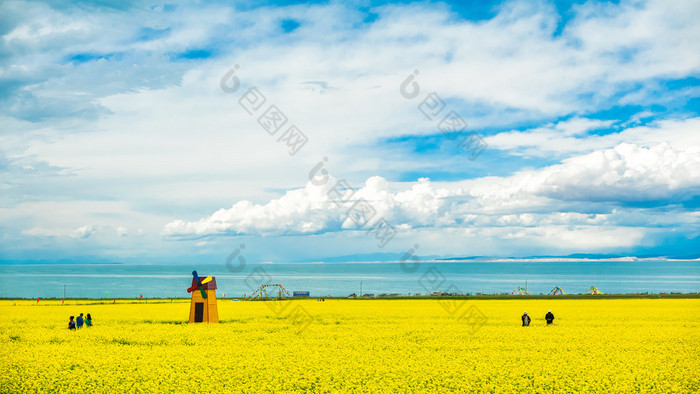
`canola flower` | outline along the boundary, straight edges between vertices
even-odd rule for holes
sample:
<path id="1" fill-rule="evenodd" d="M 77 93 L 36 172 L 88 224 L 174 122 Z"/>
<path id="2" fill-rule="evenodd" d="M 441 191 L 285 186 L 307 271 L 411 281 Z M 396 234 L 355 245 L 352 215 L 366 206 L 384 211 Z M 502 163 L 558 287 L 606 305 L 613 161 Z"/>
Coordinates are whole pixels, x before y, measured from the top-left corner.
<path id="1" fill-rule="evenodd" d="M 314 320 L 306 327 L 269 309 L 263 302 L 232 302 L 220 299 L 218 305 L 221 324 L 186 324 L 190 302 L 114 304 L 69 301 L 62 307 L 59 302 L 0 301 L 0 392 L 196 392 L 205 391 L 228 392 L 482 392 L 505 393 L 517 391 L 542 392 L 700 392 L 700 299 L 537 300 L 468 300 L 488 317 L 483 327 L 474 327 L 456 315 L 449 314 L 436 300 L 367 300 L 287 301 L 303 307 Z M 67 328 L 68 317 L 82 312 L 92 314 L 95 326 L 70 332 Z M 526 309 L 533 319 L 531 327 L 521 327 L 520 316 Z M 546 326 L 543 315 L 551 308 L 557 317 L 553 326 Z"/>

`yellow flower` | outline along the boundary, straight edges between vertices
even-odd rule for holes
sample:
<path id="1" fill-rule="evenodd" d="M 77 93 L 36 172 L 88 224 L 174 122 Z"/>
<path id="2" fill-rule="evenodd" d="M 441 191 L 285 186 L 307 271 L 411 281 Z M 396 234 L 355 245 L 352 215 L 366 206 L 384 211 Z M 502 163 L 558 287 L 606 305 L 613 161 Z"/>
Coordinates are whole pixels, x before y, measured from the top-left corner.
<path id="1" fill-rule="evenodd" d="M 290 305 L 218 300 L 220 324 L 188 324 L 189 300 L 160 302 L 103 304 L 96 301 L 49 302 L 0 301 L 0 387 L 2 392 L 200 392 L 326 392 L 330 393 L 441 392 L 700 392 L 700 299 L 532 300 L 465 300 L 446 307 L 437 300 L 372 300 L 284 301 Z M 74 331 L 67 330 L 68 316 L 90 312 L 95 326 Z M 521 327 L 520 316 L 525 309 L 533 317 L 531 327 Z M 555 323 L 547 327 L 543 315 L 550 309 L 555 313 Z"/>

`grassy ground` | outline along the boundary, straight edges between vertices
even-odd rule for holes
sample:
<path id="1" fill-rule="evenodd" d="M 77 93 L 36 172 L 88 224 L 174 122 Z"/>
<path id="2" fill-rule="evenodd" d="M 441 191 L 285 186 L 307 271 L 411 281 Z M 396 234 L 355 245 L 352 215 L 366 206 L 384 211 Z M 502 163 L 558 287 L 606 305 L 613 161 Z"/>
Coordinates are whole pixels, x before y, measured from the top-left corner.
<path id="1" fill-rule="evenodd" d="M 495 295 L 487 294 L 483 295 L 435 296 L 376 296 L 371 298 L 365 297 L 350 298 L 344 297 L 325 297 L 326 300 L 406 300 L 410 299 L 421 300 L 442 300 L 446 299 L 469 300 L 530 300 L 534 299 L 551 300 L 574 299 L 588 300 L 601 299 L 695 299 L 700 298 L 700 293 L 662 293 L 660 294 L 601 294 L 597 295 L 579 294 L 570 294 L 553 296 L 547 295 Z M 142 299 L 130 298 L 70 299 L 64 301 L 59 298 L 41 298 L 39 305 L 76 304 L 97 303 L 101 304 L 124 303 L 170 303 L 174 302 L 189 303 L 190 299 L 180 298 L 146 298 Z M 0 302 L 25 302 L 36 303 L 36 299 L 18 298 L 0 298 Z M 218 298 L 222 300 L 258 301 L 255 299 L 234 297 Z M 316 300 L 316 297 L 309 297 L 310 300 Z M 297 299 L 302 301 L 304 298 Z"/>

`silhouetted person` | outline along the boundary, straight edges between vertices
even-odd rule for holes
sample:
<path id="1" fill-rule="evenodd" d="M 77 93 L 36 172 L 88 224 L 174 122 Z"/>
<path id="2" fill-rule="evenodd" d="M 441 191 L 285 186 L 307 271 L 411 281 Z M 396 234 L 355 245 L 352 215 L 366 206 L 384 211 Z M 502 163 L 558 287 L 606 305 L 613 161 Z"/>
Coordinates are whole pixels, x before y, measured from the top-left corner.
<path id="1" fill-rule="evenodd" d="M 70 316 L 69 323 L 69 327 L 67 327 L 71 330 L 75 330 L 76 328 L 76 324 L 74 320 L 74 316 Z"/>
<path id="2" fill-rule="evenodd" d="M 76 319 L 76 324 L 77 328 L 82 328 L 84 321 L 83 317 L 83 313 L 80 313 L 80 317 L 79 315 Z"/>
<path id="3" fill-rule="evenodd" d="M 546 321 L 548 325 L 553 323 L 554 317 L 554 316 L 551 310 L 549 310 L 545 317 Z"/>
<path id="4" fill-rule="evenodd" d="M 521 318 L 522 322 L 522 326 L 529 326 L 531 320 L 527 313 L 528 312 L 524 312 L 524 313 Z"/>

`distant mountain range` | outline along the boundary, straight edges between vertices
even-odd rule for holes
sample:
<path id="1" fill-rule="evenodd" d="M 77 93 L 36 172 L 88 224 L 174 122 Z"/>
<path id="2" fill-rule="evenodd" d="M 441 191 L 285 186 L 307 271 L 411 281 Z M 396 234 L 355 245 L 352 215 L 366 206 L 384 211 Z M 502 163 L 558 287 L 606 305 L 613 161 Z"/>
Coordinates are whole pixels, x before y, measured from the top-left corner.
<path id="1" fill-rule="evenodd" d="M 437 262 L 468 261 L 481 261 L 485 262 L 492 261 L 552 261 L 554 262 L 561 261 L 645 261 L 655 260 L 660 261 L 689 260 L 696 260 L 700 261 L 700 254 L 675 256 L 642 255 L 638 256 L 629 256 L 613 254 L 586 254 L 579 253 L 562 256 L 542 255 L 519 257 L 487 256 L 466 256 L 446 257 L 437 255 L 415 256 L 421 260 Z M 324 258 L 317 261 L 330 262 L 341 262 L 400 261 L 405 260 L 404 254 L 398 253 L 373 253 L 369 254 L 357 254 Z"/>
<path id="2" fill-rule="evenodd" d="M 328 263 L 347 262 L 396 262 L 414 258 L 428 262 L 453 262 L 464 261 L 487 262 L 522 261 L 543 262 L 592 261 L 700 261 L 700 254 L 672 256 L 645 255 L 629 256 L 614 254 L 585 254 L 579 253 L 562 256 L 546 255 L 539 255 L 520 257 L 486 256 L 462 256 L 448 257 L 437 255 L 415 255 L 415 257 L 408 256 L 404 253 L 370 253 L 368 254 L 357 254 L 291 261 L 284 261 L 293 263 L 324 262 Z M 0 260 L 0 265 L 33 264 L 156 264 L 178 264 L 178 262 L 139 262 L 131 260 L 127 262 L 117 262 L 94 258 L 82 258 L 74 260 L 63 259 L 55 261 L 45 260 L 25 260 L 21 261 L 5 260 Z M 180 264 L 191 264 L 191 262 L 183 262 Z"/>

